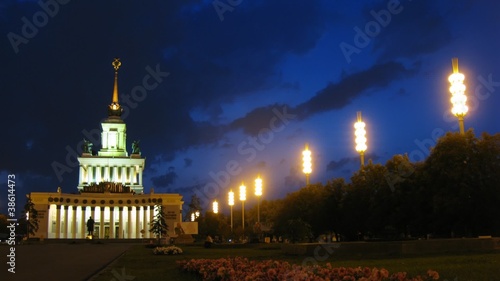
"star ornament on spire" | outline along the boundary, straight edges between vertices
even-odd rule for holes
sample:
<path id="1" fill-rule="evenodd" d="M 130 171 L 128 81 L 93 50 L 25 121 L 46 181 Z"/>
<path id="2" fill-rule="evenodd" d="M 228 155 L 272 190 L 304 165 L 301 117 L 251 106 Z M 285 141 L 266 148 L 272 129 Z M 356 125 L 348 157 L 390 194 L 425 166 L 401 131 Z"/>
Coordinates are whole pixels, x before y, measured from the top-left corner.
<path id="1" fill-rule="evenodd" d="M 115 72 L 117 72 L 121 65 L 120 58 L 114 58 L 114 62 L 113 60 L 112 64 L 115 70 Z"/>

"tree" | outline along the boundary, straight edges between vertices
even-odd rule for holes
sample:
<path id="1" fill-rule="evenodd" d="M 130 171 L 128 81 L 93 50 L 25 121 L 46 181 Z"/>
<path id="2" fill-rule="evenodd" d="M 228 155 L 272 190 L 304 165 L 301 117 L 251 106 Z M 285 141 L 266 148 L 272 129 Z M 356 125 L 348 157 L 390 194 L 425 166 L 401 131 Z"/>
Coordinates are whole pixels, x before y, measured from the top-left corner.
<path id="1" fill-rule="evenodd" d="M 159 204 L 154 206 L 157 212 L 152 222 L 151 223 L 151 227 L 150 231 L 154 233 L 157 238 L 157 243 L 160 244 L 160 241 L 163 235 L 166 235 L 168 230 L 168 225 L 166 224 L 164 211 L 163 209 L 163 205 Z"/>
<path id="2" fill-rule="evenodd" d="M 27 195 L 27 201 L 24 207 L 25 218 L 27 230 L 27 238 L 29 238 L 30 234 L 33 235 L 38 231 L 39 225 L 38 212 L 35 208 L 35 204 L 32 202 L 31 197 L 30 195 Z"/>
<path id="3" fill-rule="evenodd" d="M 438 235 L 447 235 L 474 236 L 494 233 L 499 231 L 496 215 L 499 211 L 500 196 L 498 189 L 500 182 L 500 135 L 491 136 L 487 134 L 483 134 L 481 139 L 475 137 L 473 131 L 469 130 L 465 134 L 453 133 L 448 133 L 439 140 L 426 160 L 424 169 L 425 173 L 424 178 L 425 186 L 428 190 L 427 193 L 432 195 L 429 199 L 432 203 L 432 220 L 429 225 L 431 230 Z"/>
<path id="4" fill-rule="evenodd" d="M 190 222 L 192 214 L 199 214 L 194 216 L 196 220 L 201 214 L 202 209 L 201 206 L 201 202 L 199 198 L 198 198 L 196 194 L 195 194 L 191 196 L 191 201 L 188 206 L 189 208 L 188 212 L 186 215 L 186 220 L 189 220 Z"/>

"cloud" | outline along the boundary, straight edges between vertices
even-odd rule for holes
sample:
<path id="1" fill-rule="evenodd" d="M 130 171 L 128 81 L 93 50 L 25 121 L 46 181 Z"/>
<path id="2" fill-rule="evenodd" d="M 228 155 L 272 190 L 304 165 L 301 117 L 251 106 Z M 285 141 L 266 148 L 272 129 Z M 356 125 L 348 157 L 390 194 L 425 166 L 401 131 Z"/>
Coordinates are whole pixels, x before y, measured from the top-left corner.
<path id="1" fill-rule="evenodd" d="M 403 58 L 415 59 L 422 55 L 433 53 L 449 44 L 453 38 L 450 24 L 445 18 L 446 11 L 452 9 L 449 5 L 436 3 L 431 1 L 407 1 L 401 3 L 402 9 L 400 13 L 392 15 L 390 21 L 386 27 L 382 27 L 381 31 L 374 39 L 373 52 L 379 54 L 380 61 L 388 61 Z M 381 4 L 366 7 L 363 13 L 367 20 L 373 20 L 372 10 L 376 12 L 387 7 L 387 1 L 381 1 Z M 459 0 L 453 2 L 452 6 L 464 1 Z"/>
<path id="2" fill-rule="evenodd" d="M 295 110 L 301 119 L 305 119 L 315 114 L 336 109 L 340 109 L 347 105 L 356 98 L 366 93 L 370 90 L 378 89 L 387 86 L 393 82 L 405 78 L 409 78 L 417 73 L 418 66 L 414 65 L 413 68 L 407 68 L 402 63 L 396 62 L 386 62 L 388 63 L 377 64 L 372 66 L 366 70 L 360 71 L 346 76 L 337 83 L 331 83 L 321 90 L 316 93 L 316 95 L 307 101 L 297 106 Z"/>
<path id="3" fill-rule="evenodd" d="M 193 161 L 191 158 L 185 158 L 184 161 L 184 167 L 186 168 L 191 166 Z"/>
<path id="4" fill-rule="evenodd" d="M 297 116 L 299 120 L 304 120 L 316 114 L 332 110 L 337 110 L 342 108 L 361 95 L 366 94 L 371 90 L 382 88 L 387 86 L 393 82 L 414 76 L 418 71 L 420 65 L 416 64 L 408 68 L 401 63 L 397 62 L 388 62 L 375 65 L 365 70 L 346 75 L 337 83 L 331 83 L 316 93 L 313 97 L 293 108 L 289 108 L 287 105 L 275 104 L 256 108 L 249 112 L 243 117 L 236 119 L 230 124 L 229 129 L 233 130 L 242 128 L 245 133 L 252 135 L 257 135 L 262 129 L 269 128 L 269 122 L 277 115 L 272 110 L 287 107 L 287 113 Z"/>
<path id="5" fill-rule="evenodd" d="M 326 171 L 342 171 L 347 168 L 345 167 L 354 163 L 359 164 L 360 160 L 359 156 L 355 156 L 357 157 L 345 157 L 338 160 L 337 161 L 333 160 L 328 163 L 326 167 Z M 365 164 L 369 161 L 376 161 L 381 158 L 380 157 L 380 156 L 374 153 L 366 153 L 364 157 L 365 157 Z M 349 171 L 348 168 L 347 171 Z"/>
<path id="6" fill-rule="evenodd" d="M 169 167 L 165 173 L 165 174 L 151 178 L 151 180 L 155 186 L 161 188 L 168 187 L 173 184 L 175 183 L 175 181 L 178 177 L 178 176 L 175 171 L 175 167 Z"/>

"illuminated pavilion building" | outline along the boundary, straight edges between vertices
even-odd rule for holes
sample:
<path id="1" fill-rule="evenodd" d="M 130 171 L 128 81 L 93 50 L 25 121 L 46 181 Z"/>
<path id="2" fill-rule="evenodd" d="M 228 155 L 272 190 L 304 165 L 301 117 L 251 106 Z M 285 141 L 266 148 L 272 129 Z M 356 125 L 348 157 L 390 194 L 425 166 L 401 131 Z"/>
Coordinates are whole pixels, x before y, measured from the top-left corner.
<path id="1" fill-rule="evenodd" d="M 154 234 L 150 232 L 150 223 L 153 219 L 157 205 L 162 205 L 168 227 L 168 233 L 170 237 L 175 236 L 175 227 L 182 222 L 182 196 L 178 194 L 157 194 L 152 188 L 149 194 L 145 194 L 142 178 L 145 160 L 141 155 L 137 141 L 132 144 L 132 152 L 129 156 L 126 147 L 126 124 L 121 118 L 122 108 L 118 101 L 118 70 L 121 65 L 120 59 L 115 59 L 113 65 L 115 72 L 114 86 L 111 103 L 108 108 L 108 117 L 102 121 L 101 148 L 95 156 L 92 152 L 92 143 L 84 139 L 82 154 L 78 157 L 79 165 L 79 180 L 77 188 L 78 193 L 62 193 L 61 187 L 55 192 L 34 192 L 29 194 L 35 207 L 38 212 L 39 228 L 35 236 L 40 238 L 69 239 L 87 238 L 87 221 L 91 216 L 94 221 L 94 238 L 126 239 L 145 238 L 153 238 Z"/>

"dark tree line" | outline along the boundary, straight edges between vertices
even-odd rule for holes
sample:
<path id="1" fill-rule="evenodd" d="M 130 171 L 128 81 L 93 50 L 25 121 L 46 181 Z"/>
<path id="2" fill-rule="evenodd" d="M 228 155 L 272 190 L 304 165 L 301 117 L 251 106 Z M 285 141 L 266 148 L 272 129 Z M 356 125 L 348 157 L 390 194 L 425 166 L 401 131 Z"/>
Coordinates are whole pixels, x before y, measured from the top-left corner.
<path id="1" fill-rule="evenodd" d="M 321 234 L 334 232 L 349 240 L 357 240 L 363 237 L 386 239 L 398 239 L 412 237 L 424 237 L 429 234 L 434 237 L 472 237 L 480 235 L 500 235 L 500 134 L 490 135 L 485 133 L 478 139 L 471 130 L 462 135 L 450 132 L 438 140 L 425 161 L 412 164 L 406 155 L 394 155 L 385 165 L 369 163 L 353 174 L 349 184 L 342 179 L 334 179 L 324 184 L 313 184 L 294 192 L 279 200 L 278 209 L 270 219 L 275 233 L 296 241 L 313 238 Z"/>

